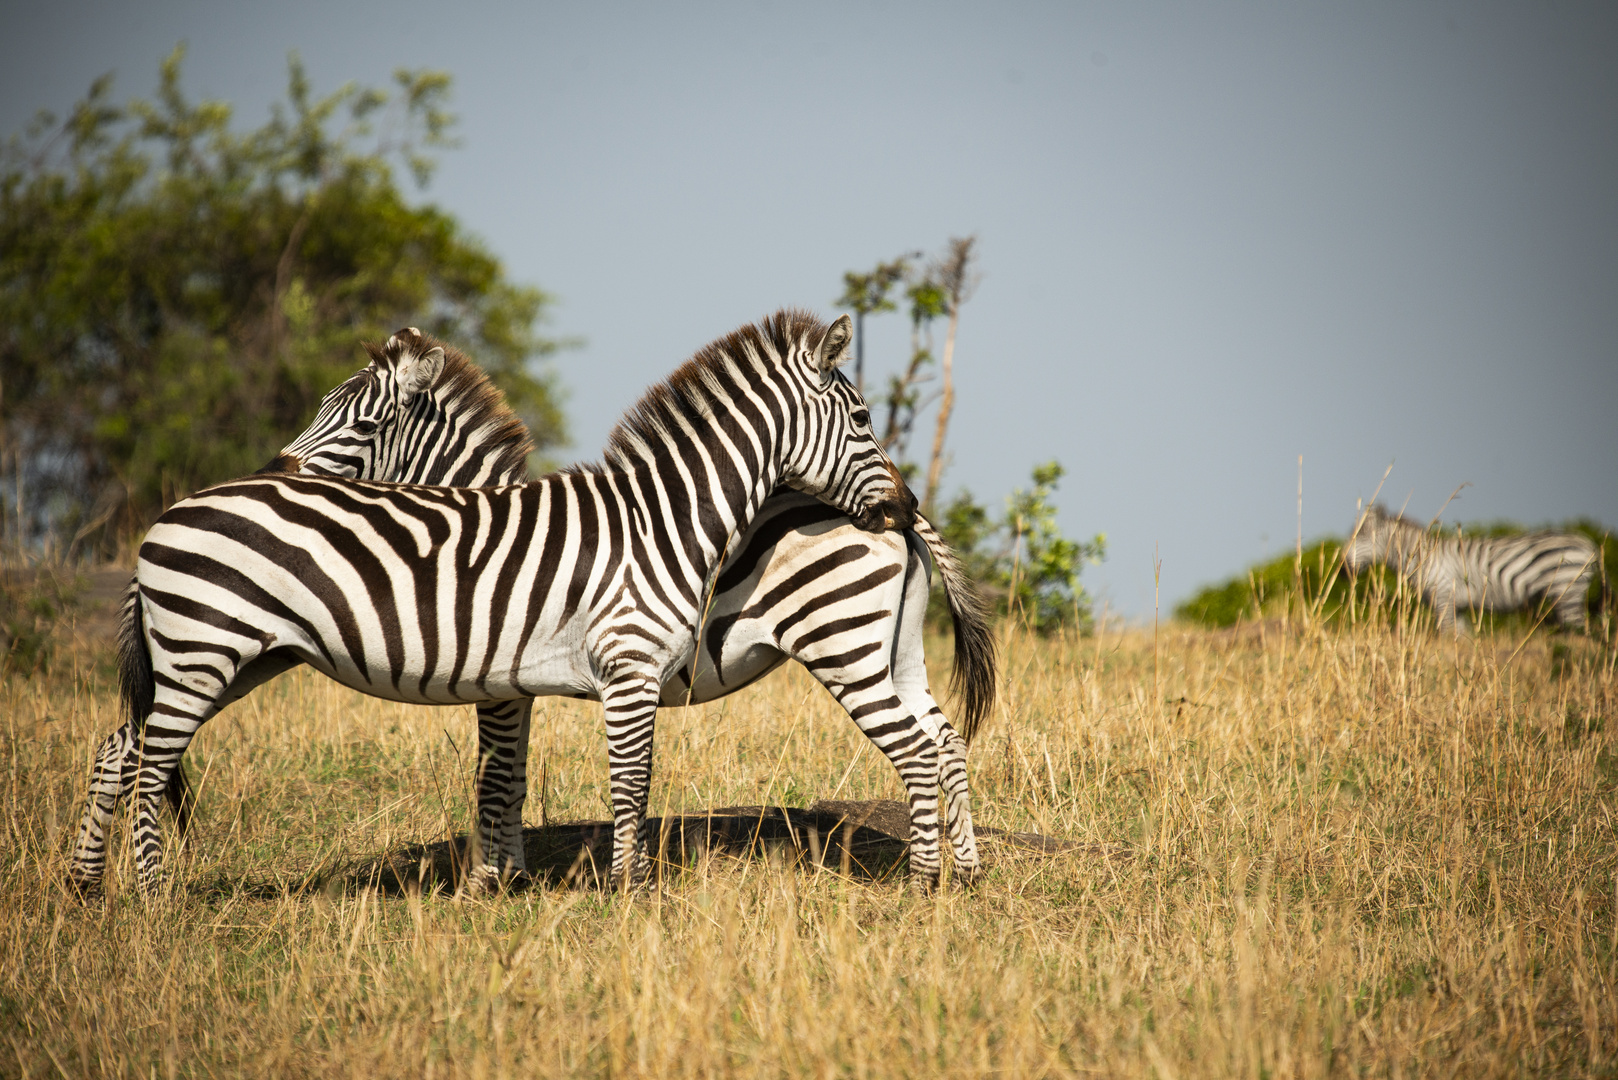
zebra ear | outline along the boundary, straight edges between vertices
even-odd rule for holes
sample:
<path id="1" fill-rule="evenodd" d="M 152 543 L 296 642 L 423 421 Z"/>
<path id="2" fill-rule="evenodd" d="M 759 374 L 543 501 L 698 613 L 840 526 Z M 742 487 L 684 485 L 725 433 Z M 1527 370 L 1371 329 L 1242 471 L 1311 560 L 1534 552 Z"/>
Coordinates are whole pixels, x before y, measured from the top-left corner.
<path id="1" fill-rule="evenodd" d="M 828 374 L 847 360 L 853 335 L 852 321 L 848 315 L 844 314 L 839 317 L 827 331 L 815 355 L 815 361 L 818 372 Z"/>
<path id="2" fill-rule="evenodd" d="M 396 371 L 401 401 L 409 401 L 419 393 L 431 387 L 437 381 L 444 367 L 445 357 L 443 349 L 435 346 L 422 355 L 402 359 Z"/>

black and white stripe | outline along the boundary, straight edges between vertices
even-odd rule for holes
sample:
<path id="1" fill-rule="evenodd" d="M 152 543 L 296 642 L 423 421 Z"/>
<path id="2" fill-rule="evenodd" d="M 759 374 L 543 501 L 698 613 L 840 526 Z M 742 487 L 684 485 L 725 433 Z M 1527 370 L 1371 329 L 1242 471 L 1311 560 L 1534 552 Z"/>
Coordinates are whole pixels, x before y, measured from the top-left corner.
<path id="1" fill-rule="evenodd" d="M 1533 610 L 1547 604 L 1556 622 L 1566 627 L 1587 623 L 1587 593 L 1599 566 L 1599 550 L 1589 538 L 1578 534 L 1546 532 L 1485 538 L 1439 537 L 1419 524 L 1374 503 L 1363 512 L 1344 551 L 1344 564 L 1353 572 L 1382 561 L 1395 570 L 1435 609 L 1439 630 L 1455 630 L 1457 609 L 1484 609 L 1499 612 Z"/>
<path id="2" fill-rule="evenodd" d="M 153 527 L 142 547 L 121 650 L 122 681 L 139 741 L 134 838 L 141 883 L 150 888 L 162 875 L 157 803 L 195 730 L 225 705 L 281 671 L 305 662 L 356 689 L 395 700 L 439 704 L 513 701 L 548 693 L 600 698 L 605 708 L 614 823 L 613 881 L 633 883 L 645 874 L 644 825 L 655 714 L 665 680 L 692 660 L 703 593 L 733 535 L 746 529 L 775 485 L 787 483 L 843 507 L 862 528 L 905 527 L 913 520 L 914 500 L 872 436 L 864 404 L 836 367 L 846 353 L 851 328 L 845 316 L 828 328 L 805 314 L 784 312 L 708 346 L 631 410 L 615 431 L 603 465 L 573 468 L 525 485 L 477 489 L 410 486 L 302 475 L 262 474 L 217 486 L 175 504 Z M 73 860 L 72 877 L 82 888 L 97 885 L 105 866 L 105 829 L 123 779 L 97 772 Z M 495 759 L 482 767 L 509 771 L 499 786 L 522 795 L 510 762 Z M 526 746 L 526 708 L 522 710 L 516 744 Z"/>
<path id="3" fill-rule="evenodd" d="M 929 586 L 927 552 L 897 533 L 873 534 L 856 528 L 843 513 L 803 494 L 780 490 L 768 499 L 718 576 L 695 669 L 683 668 L 663 685 L 662 705 L 700 704 L 727 695 L 769 673 L 789 656 L 805 664 L 845 706 L 904 777 L 926 766 L 914 760 L 923 734 L 938 746 L 939 784 L 919 775 L 905 782 L 913 798 L 913 867 L 925 878 L 937 873 L 936 788 L 943 788 L 948 830 L 959 874 L 968 880 L 979 867 L 965 763 L 966 744 L 929 692 L 921 638 Z M 371 350 L 372 363 L 328 394 L 314 422 L 268 468 L 415 483 L 482 478 L 495 485 L 526 480 L 527 432 L 482 371 L 459 351 L 410 328 Z M 984 610 L 950 549 L 920 517 L 915 529 L 937 553 L 957 627 L 957 678 L 968 737 L 993 703 L 994 655 Z M 513 786 L 525 779 L 526 743 L 516 739 L 526 727 L 527 702 L 492 702 L 478 705 L 480 761 L 508 761 Z M 482 847 L 521 869 L 521 800 L 516 792 L 492 787 L 507 770 L 484 769 L 479 787 L 480 820 L 501 820 L 499 835 L 480 836 Z M 168 795 L 183 820 L 187 801 L 184 769 L 174 769 Z M 418 377 L 425 361 L 435 378 L 424 390 Z M 123 753 L 132 744 L 125 730 L 116 740 Z"/>

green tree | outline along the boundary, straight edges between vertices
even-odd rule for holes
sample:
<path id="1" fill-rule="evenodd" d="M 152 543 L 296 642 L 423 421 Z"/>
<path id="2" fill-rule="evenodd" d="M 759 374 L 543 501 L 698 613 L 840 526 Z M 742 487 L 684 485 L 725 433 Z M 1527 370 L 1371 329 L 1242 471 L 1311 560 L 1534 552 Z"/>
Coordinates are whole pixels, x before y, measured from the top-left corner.
<path id="1" fill-rule="evenodd" d="M 921 386 L 929 377 L 924 371 L 934 361 L 933 350 L 932 322 L 944 313 L 946 300 L 940 286 L 924 275 L 910 280 L 905 289 L 911 324 L 911 355 L 904 371 L 890 376 L 882 401 L 888 406 L 882 441 L 883 446 L 899 463 L 908 481 L 919 471 L 918 467 L 905 459 L 917 415 L 926 402 L 922 400 Z"/>
<path id="2" fill-rule="evenodd" d="M 922 504 L 930 513 L 938 490 L 945 462 L 944 449 L 954 402 L 953 359 L 961 307 L 976 288 L 977 276 L 972 270 L 976 237 L 971 236 L 964 238 L 952 238 L 945 253 L 933 262 L 927 273 L 927 278 L 942 300 L 949 316 L 942 362 L 940 400 Z"/>
<path id="3" fill-rule="evenodd" d="M 1056 521 L 1055 491 L 1065 470 L 1054 460 L 1032 469 L 1032 487 L 1016 490 L 1008 497 L 1006 513 L 997 521 L 991 520 L 987 510 L 965 491 L 945 506 L 940 529 L 1000 614 L 1016 619 L 1042 634 L 1064 627 L 1087 628 L 1093 616 L 1092 601 L 1079 579 L 1086 563 L 1098 563 L 1105 557 L 1106 537 L 1099 533 L 1086 542 L 1063 537 Z"/>
<path id="4" fill-rule="evenodd" d="M 109 547 L 139 531 L 174 497 L 261 466 L 310 416 L 322 393 L 364 362 L 356 344 L 413 324 L 464 347 L 497 379 L 544 449 L 565 440 L 556 387 L 540 360 L 557 347 L 535 330 L 549 300 L 540 290 L 509 282 L 499 261 L 442 209 L 410 203 L 394 178 L 399 163 L 423 186 L 433 171 L 433 151 L 452 145 L 453 118 L 445 109 L 450 77 L 440 72 L 400 70 L 390 91 L 348 85 L 316 97 L 296 56 L 289 61 L 289 92 L 262 127 L 239 133 L 226 102 L 190 102 L 181 88 L 182 48 L 163 62 L 157 99 L 112 104 L 110 75 L 99 79 L 64 121 L 42 112 L 25 135 L 8 140 L 0 169 L 0 442 L 8 458 L 9 501 L 29 509 L 8 516 L 14 543 L 54 538 Z"/>

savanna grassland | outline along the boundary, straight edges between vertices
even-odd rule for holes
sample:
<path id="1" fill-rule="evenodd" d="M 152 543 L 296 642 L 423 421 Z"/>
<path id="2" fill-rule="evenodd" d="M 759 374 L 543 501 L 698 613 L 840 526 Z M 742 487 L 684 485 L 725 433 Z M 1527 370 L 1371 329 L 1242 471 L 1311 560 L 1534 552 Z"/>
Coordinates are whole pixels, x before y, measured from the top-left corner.
<path id="1" fill-rule="evenodd" d="M 50 674 L 9 678 L 1 689 L 0 1074 L 34 1076 L 938 1076 L 1612 1075 L 1618 1058 L 1617 697 L 1613 651 L 1594 638 L 1496 633 L 1449 641 L 1409 626 L 1325 629 L 1274 621 L 1225 633 L 1170 626 L 1050 640 L 1007 634 L 998 714 L 972 750 L 978 823 L 1075 841 L 1058 855 L 984 843 L 991 867 L 975 889 L 919 898 L 896 882 L 817 871 L 779 849 L 769 858 L 706 857 L 627 899 L 590 888 L 539 887 L 491 898 L 365 889 L 350 868 L 465 830 L 470 816 L 471 711 L 402 707 L 356 696 L 306 672 L 282 677 L 204 728 L 188 762 L 202 792 L 194 832 L 167 894 L 150 901 L 133 892 L 127 852 L 114 861 L 106 897 L 82 904 L 62 884 L 92 748 L 119 720 L 108 645 L 67 635 Z M 661 714 L 653 812 L 900 795 L 898 779 L 814 682 L 794 668 L 722 703 Z M 595 706 L 547 699 L 536 706 L 528 822 L 606 817 L 604 742 Z M 937 641 L 936 686 L 947 672 L 947 642 Z"/>

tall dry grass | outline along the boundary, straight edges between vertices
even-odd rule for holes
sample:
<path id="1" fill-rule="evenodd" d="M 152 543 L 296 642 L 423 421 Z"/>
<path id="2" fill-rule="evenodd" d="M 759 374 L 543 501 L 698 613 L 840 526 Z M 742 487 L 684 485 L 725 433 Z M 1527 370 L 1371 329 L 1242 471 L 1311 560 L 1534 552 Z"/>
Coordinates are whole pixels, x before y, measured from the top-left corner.
<path id="1" fill-rule="evenodd" d="M 13 679 L 0 688 L 4 848 L 0 880 L 0 1072 L 10 1075 L 839 1076 L 1008 1075 L 1215 1076 L 1610 1074 L 1618 1057 L 1615 653 L 1595 640 L 1480 636 L 1456 642 L 1394 626 L 1328 632 L 1270 624 L 1236 633 L 1130 631 L 1062 641 L 1007 638 L 1000 713 L 973 750 L 973 782 L 980 823 L 1071 838 L 1082 846 L 1053 858 L 989 847 L 993 867 L 978 889 L 916 899 L 895 883 L 855 881 L 775 860 L 714 858 L 635 898 L 548 888 L 479 901 L 343 890 L 342 866 L 467 826 L 471 711 L 406 708 L 358 697 L 307 673 L 284 677 L 208 725 L 189 762 L 202 787 L 196 835 L 170 894 L 153 903 L 132 893 L 129 861 L 114 864 L 108 898 L 83 906 L 60 886 L 92 748 L 118 717 L 105 649 L 66 649 L 51 678 Z M 666 711 L 660 719 L 654 809 L 899 796 L 898 780 L 816 685 L 795 669 L 715 706 Z M 604 742 L 595 708 L 549 699 L 537 707 L 528 821 L 606 817 Z"/>

